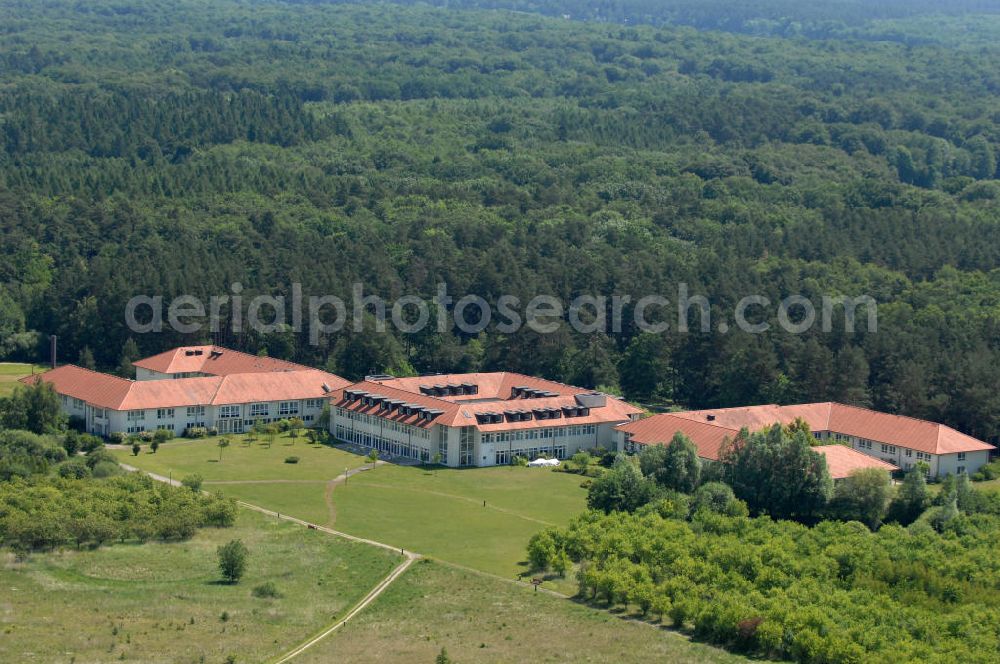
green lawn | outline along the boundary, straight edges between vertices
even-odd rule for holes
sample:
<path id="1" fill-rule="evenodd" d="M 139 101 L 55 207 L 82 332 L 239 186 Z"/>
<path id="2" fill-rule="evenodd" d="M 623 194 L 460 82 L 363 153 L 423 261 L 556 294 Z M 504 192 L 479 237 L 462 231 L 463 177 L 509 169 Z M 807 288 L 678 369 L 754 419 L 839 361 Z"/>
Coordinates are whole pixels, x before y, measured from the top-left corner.
<path id="1" fill-rule="evenodd" d="M 337 515 L 336 527 L 343 531 L 396 545 L 445 560 L 508 577 L 524 570 L 518 563 L 524 560 L 528 541 L 533 534 L 550 525 L 564 525 L 585 508 L 585 491 L 580 488 L 581 477 L 540 468 L 506 467 L 474 469 L 427 471 L 419 468 L 385 465 L 351 478 L 345 485 L 338 486 L 333 494 Z"/>
<path id="2" fill-rule="evenodd" d="M 186 475 L 198 473 L 207 481 L 292 480 L 327 481 L 343 473 L 345 469 L 361 466 L 366 460 L 362 457 L 326 446 L 310 444 L 303 435 L 294 441 L 284 434 L 271 445 L 261 441 L 247 443 L 244 436 L 229 436 L 230 446 L 221 451 L 216 444 L 219 438 L 191 439 L 176 438 L 161 445 L 156 454 L 151 454 L 147 444 L 138 457 L 133 457 L 130 450 L 119 450 L 118 455 L 122 461 L 149 471 L 178 479 Z M 283 461 L 290 456 L 297 456 L 301 460 L 296 464 L 288 464 Z"/>
<path id="3" fill-rule="evenodd" d="M 580 486 L 581 476 L 517 467 L 430 470 L 385 464 L 356 475 L 330 491 L 326 483 L 345 469 L 365 465 L 366 458 L 331 448 L 309 445 L 302 440 L 291 447 L 283 437 L 270 450 L 258 443 L 248 447 L 239 442 L 224 451 L 221 464 L 213 441 L 169 441 L 155 455 L 144 452 L 134 458 L 127 449 L 116 452 L 122 461 L 175 479 L 197 471 L 205 477 L 207 489 L 224 491 L 227 495 L 357 535 L 510 578 L 523 569 L 526 545 L 532 535 L 548 525 L 563 525 L 585 508 L 585 492 Z M 284 457 L 294 453 L 302 458 L 297 465 L 283 464 Z"/>
<path id="4" fill-rule="evenodd" d="M 31 374 L 33 365 L 20 363 L 5 363 L 0 363 L 0 397 L 7 396 L 12 393 L 14 389 L 18 384 L 19 379 Z M 34 365 L 34 373 L 41 373 L 48 368 L 40 365 Z"/>
<path id="5" fill-rule="evenodd" d="M 328 624 L 354 604 L 399 562 L 399 556 L 373 547 L 349 542 L 243 509 L 234 528 L 205 529 L 188 542 L 111 546 L 92 551 L 68 551 L 33 555 L 24 563 L 5 553 L 0 576 L 0 662 L 102 662 L 116 660 L 151 662 L 222 662 L 228 654 L 237 654 L 239 662 L 259 662 L 287 651 Z M 215 548 L 233 538 L 241 538 L 251 551 L 247 574 L 237 586 L 220 583 Z M 283 596 L 274 600 L 253 597 L 251 589 L 265 581 L 272 581 Z"/>
<path id="6" fill-rule="evenodd" d="M 631 620 L 493 578 L 485 577 L 431 562 L 418 562 L 393 584 L 375 602 L 337 632 L 305 652 L 297 661 L 311 663 L 375 661 L 392 663 L 433 662 L 443 646 L 455 662 L 576 662 L 704 664 L 747 662 L 742 658 L 695 642 L 673 631 Z"/>

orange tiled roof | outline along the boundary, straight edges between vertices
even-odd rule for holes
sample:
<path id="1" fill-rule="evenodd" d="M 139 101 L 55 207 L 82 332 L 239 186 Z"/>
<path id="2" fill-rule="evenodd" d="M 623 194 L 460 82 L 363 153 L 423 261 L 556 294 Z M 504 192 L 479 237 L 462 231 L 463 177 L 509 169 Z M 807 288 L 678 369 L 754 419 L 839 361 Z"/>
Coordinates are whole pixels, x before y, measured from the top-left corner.
<path id="1" fill-rule="evenodd" d="M 279 359 L 252 355 L 238 351 L 211 345 L 180 347 L 134 362 L 134 366 L 162 373 L 171 374 L 196 372 L 219 376 L 243 373 L 253 373 L 306 370 L 308 367 Z"/>
<path id="2" fill-rule="evenodd" d="M 72 365 L 66 365 L 39 375 L 25 378 L 22 382 L 41 380 L 52 383 L 57 392 L 83 400 L 93 405 L 114 410 L 132 410 L 200 405 L 220 405 L 282 400 L 292 400 L 325 397 L 331 391 L 345 387 L 349 382 L 335 375 L 313 369 L 294 371 L 251 373 L 166 380 L 134 381 L 92 371 Z"/>
<path id="3" fill-rule="evenodd" d="M 26 384 L 33 384 L 40 380 L 51 383 L 58 393 L 81 399 L 101 408 L 114 408 L 126 398 L 134 382 L 126 379 L 85 369 L 74 365 L 65 365 L 42 373 L 22 378 L 20 382 Z"/>
<path id="4" fill-rule="evenodd" d="M 444 397 L 447 401 L 473 401 L 489 399 L 500 399 L 505 400 L 510 398 L 512 388 L 521 386 L 570 396 L 588 391 L 587 390 L 557 382 L 513 372 L 483 372 L 479 373 L 453 374 L 438 374 L 426 376 L 395 378 L 374 381 L 382 385 L 393 387 L 407 392 L 420 394 L 420 386 L 428 385 L 472 383 L 479 388 L 476 395 L 456 395 Z"/>
<path id="5" fill-rule="evenodd" d="M 669 441 L 674 431 L 680 430 L 677 420 L 685 420 L 718 429 L 731 438 L 744 426 L 752 431 L 760 430 L 777 423 L 785 425 L 800 417 L 816 432 L 830 431 L 933 454 L 992 450 L 993 446 L 944 425 L 904 416 L 889 414 L 833 402 L 782 406 L 771 404 L 756 406 L 679 412 L 655 416 L 618 428 L 631 434 L 633 441 L 646 444 Z M 712 452 L 714 437 L 706 438 L 706 452 Z M 704 458 L 718 458 L 705 453 Z"/>
<path id="6" fill-rule="evenodd" d="M 811 448 L 825 457 L 827 465 L 831 478 L 835 480 L 847 478 L 853 471 L 868 468 L 876 468 L 890 472 L 898 470 L 897 466 L 863 453 L 841 444 L 815 446 Z"/>
<path id="7" fill-rule="evenodd" d="M 528 410 L 578 405 L 575 398 L 577 394 L 588 393 L 585 389 L 509 372 L 457 374 L 365 381 L 354 384 L 345 389 L 358 390 L 430 409 L 438 410 L 442 412 L 432 421 L 420 420 L 418 416 L 394 412 L 389 419 L 417 426 L 429 426 L 436 423 L 448 426 L 474 426 L 484 432 L 543 427 L 552 427 L 627 421 L 641 410 L 617 398 L 606 396 L 606 406 L 590 408 L 589 414 L 583 416 L 484 424 L 477 421 L 476 413 L 502 413 L 509 410 Z M 480 387 L 477 395 L 432 396 L 419 393 L 420 385 L 471 383 Z M 358 412 L 373 414 L 380 413 L 380 406 L 365 406 L 359 400 L 351 403 L 344 399 L 344 389 L 338 389 L 331 395 L 335 405 Z M 521 386 L 558 393 L 557 396 L 526 399 L 509 399 L 511 388 Z"/>

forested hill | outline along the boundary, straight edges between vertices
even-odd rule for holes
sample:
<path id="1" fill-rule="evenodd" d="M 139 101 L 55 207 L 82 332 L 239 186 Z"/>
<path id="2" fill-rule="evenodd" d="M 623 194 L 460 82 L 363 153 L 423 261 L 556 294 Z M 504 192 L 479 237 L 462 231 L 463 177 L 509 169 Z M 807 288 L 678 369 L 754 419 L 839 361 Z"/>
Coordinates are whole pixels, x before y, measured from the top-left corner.
<path id="1" fill-rule="evenodd" d="M 743 34 L 819 38 L 844 37 L 917 43 L 946 40 L 958 44 L 976 37 L 989 39 L 988 32 L 977 33 L 976 28 L 983 16 L 1000 16 L 1000 0 L 828 0 L 816 1 L 790 0 L 631 0 L 393 0 L 406 4 L 430 4 L 443 7 L 490 9 L 536 13 L 565 19 L 612 23 L 624 25 L 689 26 L 704 30 L 716 30 Z M 928 31 L 920 27 L 937 22 L 939 17 L 965 18 L 952 24 L 952 31 Z M 328 2 L 332 0 L 301 0 L 307 2 Z"/>
<path id="2" fill-rule="evenodd" d="M 959 50 L 937 37 L 959 33 L 968 15 L 906 24 L 914 43 L 849 39 L 805 39 L 699 32 L 688 27 L 624 26 L 506 12 L 392 5 L 146 0 L 42 3 L 0 0 L 0 351 L 9 357 L 44 358 L 44 335 L 58 333 L 62 359 L 112 369 L 175 344 L 206 340 L 322 366 L 353 378 L 375 370 L 410 372 L 506 368 L 614 390 L 646 403 L 700 406 L 833 399 L 938 419 L 988 439 L 1000 430 L 1000 184 L 996 167 L 1000 140 L 1000 28 L 986 16 L 975 27 L 996 37 Z M 371 293 L 433 295 L 442 280 L 453 294 L 554 296 L 676 294 L 679 281 L 710 298 L 721 320 L 744 295 L 873 295 L 880 303 L 877 333 L 835 331 L 638 335 L 627 308 L 621 335 L 500 334 L 491 327 L 475 338 L 429 331 L 416 335 L 343 332 L 309 345 L 306 335 L 159 334 L 131 336 L 123 323 L 125 304 L 135 294 L 227 294 L 235 281 L 254 293 L 286 293 L 296 280 L 307 294 L 348 296 L 355 281 Z"/>

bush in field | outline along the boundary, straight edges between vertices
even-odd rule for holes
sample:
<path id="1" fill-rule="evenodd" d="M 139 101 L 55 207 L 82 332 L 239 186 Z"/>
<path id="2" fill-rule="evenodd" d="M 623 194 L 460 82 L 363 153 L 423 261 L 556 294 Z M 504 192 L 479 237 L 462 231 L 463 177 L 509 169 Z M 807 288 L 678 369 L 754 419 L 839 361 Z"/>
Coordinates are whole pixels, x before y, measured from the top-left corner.
<path id="1" fill-rule="evenodd" d="M 60 465 L 58 469 L 58 473 L 60 477 L 68 479 L 82 479 L 90 477 L 92 474 L 91 468 L 81 459 L 77 458 L 68 461 Z"/>
<path id="2" fill-rule="evenodd" d="M 298 456 L 289 456 L 284 459 L 284 463 L 289 464 L 297 464 L 300 460 Z"/>
<path id="3" fill-rule="evenodd" d="M 203 477 L 199 474 L 192 474 L 186 476 L 181 479 L 181 484 L 195 493 L 200 493 L 203 481 Z"/>
<path id="4" fill-rule="evenodd" d="M 232 540 L 224 545 L 219 547 L 217 551 L 219 568 L 224 578 L 231 583 L 238 583 L 245 573 L 249 556 L 249 552 L 247 548 L 241 540 Z"/>
<path id="5" fill-rule="evenodd" d="M 270 581 L 268 581 L 253 588 L 252 593 L 254 597 L 261 598 L 279 598 L 283 596 L 278 590 L 275 584 Z"/>
<path id="6" fill-rule="evenodd" d="M 174 438 L 174 434 L 172 430 L 166 429 L 157 429 L 152 435 L 152 440 L 158 444 L 162 444 Z"/>
<path id="7" fill-rule="evenodd" d="M 218 496 L 210 496 L 156 482 L 143 475 L 131 473 L 103 479 L 69 479 L 50 477 L 36 477 L 0 483 L 0 545 L 19 550 L 45 550 L 67 545 L 100 544 L 114 540 L 185 539 L 204 526 L 226 527 L 235 521 L 236 509 L 232 501 Z M 104 461 L 94 466 L 100 468 Z"/>
<path id="8" fill-rule="evenodd" d="M 124 472 L 118 464 L 110 461 L 100 461 L 92 466 L 92 477 L 99 479 L 112 477 L 123 474 Z"/>

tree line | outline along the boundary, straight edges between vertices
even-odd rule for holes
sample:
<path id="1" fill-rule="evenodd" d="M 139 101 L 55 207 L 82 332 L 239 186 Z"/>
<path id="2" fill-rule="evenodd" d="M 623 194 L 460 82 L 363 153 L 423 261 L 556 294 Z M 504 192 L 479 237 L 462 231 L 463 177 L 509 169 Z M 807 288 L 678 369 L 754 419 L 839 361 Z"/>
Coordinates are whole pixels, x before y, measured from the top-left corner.
<path id="1" fill-rule="evenodd" d="M 509 369 L 614 392 L 658 408 L 833 399 L 945 422 L 989 441 L 1000 435 L 1000 340 L 997 316 L 1000 242 L 996 222 L 999 82 L 992 44 L 965 51 L 948 42 L 950 19 L 907 26 L 923 43 L 816 41 L 695 31 L 666 26 L 619 26 L 423 7 L 310 4 L 256 11 L 219 0 L 166 10 L 152 1 L 105 13 L 78 4 L 14 5 L 10 31 L 0 36 L 0 51 L 21 64 L 4 71 L 0 105 L 0 357 L 42 360 L 47 334 L 59 334 L 61 360 L 127 375 L 131 360 L 181 344 L 211 342 L 294 360 L 354 378 L 382 370 L 398 374 Z M 501 334 L 491 325 L 478 335 L 432 329 L 420 334 L 345 330 L 311 343 L 307 332 L 233 333 L 226 307 L 220 331 L 134 335 L 121 323 L 126 302 L 136 294 L 225 296 L 238 281 L 247 300 L 257 294 L 288 294 L 294 281 L 308 294 L 350 296 L 352 283 L 389 299 L 406 293 L 431 298 L 443 281 L 455 295 L 575 298 L 579 294 L 661 294 L 675 300 L 679 282 L 712 301 L 711 332 L 641 334 L 627 305 L 620 334 Z M 831 332 L 717 333 L 743 295 L 768 297 L 871 294 L 879 303 L 878 333 L 847 332 L 838 313 Z M 85 34 L 114 34 L 104 43 L 83 49 Z"/>

